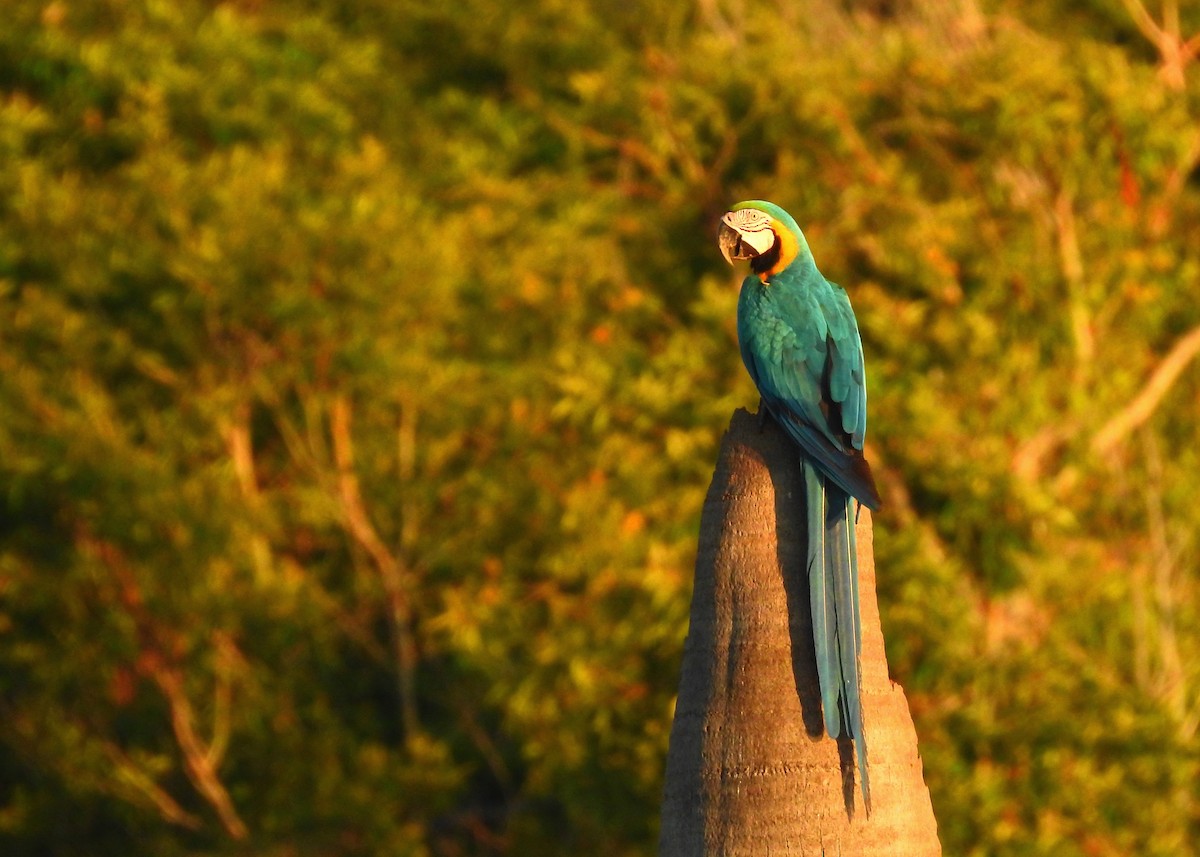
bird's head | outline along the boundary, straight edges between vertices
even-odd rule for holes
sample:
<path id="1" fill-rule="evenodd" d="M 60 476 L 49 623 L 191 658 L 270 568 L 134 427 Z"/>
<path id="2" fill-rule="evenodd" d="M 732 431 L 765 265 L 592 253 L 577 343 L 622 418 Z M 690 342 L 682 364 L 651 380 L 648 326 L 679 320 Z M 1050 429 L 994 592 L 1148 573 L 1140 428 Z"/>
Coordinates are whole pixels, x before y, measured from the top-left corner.
<path id="1" fill-rule="evenodd" d="M 765 282 L 772 276 L 785 270 L 799 256 L 809 254 L 807 243 L 798 225 L 788 213 L 775 204 L 760 200 L 751 200 L 738 203 L 722 216 L 718 231 L 718 245 L 725 259 L 731 264 L 739 260 L 750 260 L 751 269 Z"/>

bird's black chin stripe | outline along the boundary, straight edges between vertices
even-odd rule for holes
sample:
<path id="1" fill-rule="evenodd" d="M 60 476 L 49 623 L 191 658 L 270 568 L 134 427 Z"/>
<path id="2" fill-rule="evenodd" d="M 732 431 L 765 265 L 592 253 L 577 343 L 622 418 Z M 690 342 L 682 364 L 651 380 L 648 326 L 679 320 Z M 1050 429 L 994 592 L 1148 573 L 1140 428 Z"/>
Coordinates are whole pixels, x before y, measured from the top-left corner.
<path id="1" fill-rule="evenodd" d="M 757 274 L 761 274 L 774 268 L 780 259 L 781 249 L 781 243 L 777 234 L 773 243 L 770 249 L 764 253 L 751 260 L 750 265 L 752 271 Z"/>

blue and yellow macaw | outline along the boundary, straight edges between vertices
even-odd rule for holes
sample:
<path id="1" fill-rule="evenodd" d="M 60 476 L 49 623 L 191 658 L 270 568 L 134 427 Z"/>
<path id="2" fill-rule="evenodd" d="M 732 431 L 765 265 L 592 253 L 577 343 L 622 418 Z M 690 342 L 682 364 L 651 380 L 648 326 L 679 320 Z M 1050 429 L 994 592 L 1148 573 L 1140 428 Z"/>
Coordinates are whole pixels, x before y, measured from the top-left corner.
<path id="1" fill-rule="evenodd" d="M 866 393 L 863 348 L 856 321 L 846 290 L 826 280 L 817 268 L 801 229 L 790 215 L 774 203 L 754 200 L 739 203 L 722 217 L 718 232 L 719 248 L 727 261 L 749 260 L 752 274 L 743 281 L 739 298 L 737 328 L 742 359 L 761 396 L 762 405 L 799 446 L 807 509 L 807 564 L 816 657 L 826 731 L 835 739 L 846 733 L 855 743 L 865 807 L 870 810 L 867 754 L 860 703 L 859 663 L 861 648 L 854 500 L 875 511 L 881 501 L 863 451 L 866 422 Z"/>

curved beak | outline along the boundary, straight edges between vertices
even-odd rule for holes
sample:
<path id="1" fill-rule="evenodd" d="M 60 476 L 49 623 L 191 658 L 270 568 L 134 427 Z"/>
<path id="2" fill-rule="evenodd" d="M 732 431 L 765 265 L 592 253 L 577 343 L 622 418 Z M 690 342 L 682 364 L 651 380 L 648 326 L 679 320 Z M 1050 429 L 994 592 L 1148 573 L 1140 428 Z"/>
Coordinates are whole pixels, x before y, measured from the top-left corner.
<path id="1" fill-rule="evenodd" d="M 718 229 L 718 246 L 726 261 L 731 265 L 736 261 L 752 259 L 769 250 L 775 241 L 775 236 L 771 229 L 746 230 L 731 224 L 732 213 L 726 213 L 723 217 Z"/>

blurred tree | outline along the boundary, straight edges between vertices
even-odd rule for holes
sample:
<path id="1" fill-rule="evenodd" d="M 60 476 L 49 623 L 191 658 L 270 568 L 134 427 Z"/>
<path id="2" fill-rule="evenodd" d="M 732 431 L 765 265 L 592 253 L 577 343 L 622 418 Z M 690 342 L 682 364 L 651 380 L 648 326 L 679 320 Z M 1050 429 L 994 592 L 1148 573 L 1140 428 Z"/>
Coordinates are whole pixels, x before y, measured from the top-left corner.
<path id="1" fill-rule="evenodd" d="M 720 428 L 753 393 L 738 364 L 732 329 L 736 287 L 711 247 L 712 218 L 732 199 L 768 195 L 797 215 L 829 274 L 850 288 L 869 352 L 873 449 L 886 490 L 876 546 L 889 659 L 909 693 L 948 854 L 1182 854 L 1198 836 L 1197 456 L 1196 279 L 1200 258 L 1195 10 L 1167 2 L 878 4 L 578 3 L 254 2 L 9 0 L 0 46 L 0 851 L 15 854 L 651 854 L 699 515 Z"/>

